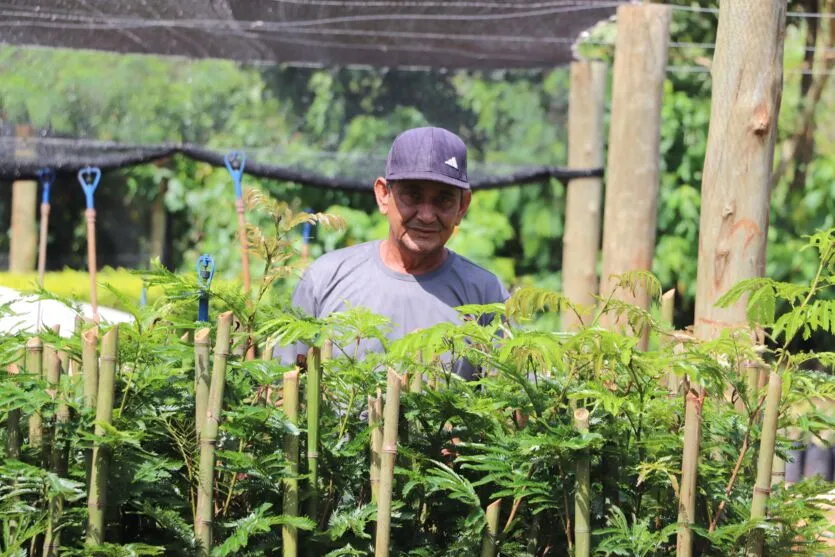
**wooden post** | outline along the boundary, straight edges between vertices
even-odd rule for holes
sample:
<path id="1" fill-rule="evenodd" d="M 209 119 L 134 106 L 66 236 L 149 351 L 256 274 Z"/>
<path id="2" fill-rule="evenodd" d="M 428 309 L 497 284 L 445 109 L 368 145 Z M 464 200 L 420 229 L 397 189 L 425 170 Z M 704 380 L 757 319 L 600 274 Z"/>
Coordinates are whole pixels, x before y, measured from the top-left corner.
<path id="1" fill-rule="evenodd" d="M 37 243 L 37 222 L 36 215 L 38 186 L 36 181 L 30 180 L 15 180 L 12 187 L 11 230 L 9 261 L 9 271 L 15 273 L 24 273 L 33 271 L 35 266 Z M 31 127 L 26 125 L 20 125 L 16 127 L 15 159 L 22 162 L 34 160 L 35 156 L 34 145 L 31 141 L 32 131 Z"/>
<path id="2" fill-rule="evenodd" d="M 596 177 L 571 180 L 567 186 L 567 193 L 562 267 L 563 291 L 571 301 L 582 306 L 592 307 L 595 303 L 593 296 L 598 293 L 597 260 L 600 245 L 602 178 Z M 606 81 L 606 63 L 590 61 L 578 61 L 571 64 L 571 83 L 569 107 L 568 164 L 570 168 L 588 168 L 601 167 L 603 163 L 604 104 Z M 565 312 L 562 317 L 562 330 L 569 330 L 577 327 L 580 319 L 572 312 Z"/>
<path id="3" fill-rule="evenodd" d="M 603 236 L 603 256 L 600 293 L 606 297 L 613 291 L 612 275 L 634 270 L 650 270 L 655 246 L 659 181 L 660 119 L 668 49 L 671 8 L 665 5 L 643 4 L 621 5 L 617 11 L 617 35 L 613 76 L 613 86 Z M 649 305 L 648 294 L 639 292 L 636 298 L 626 291 L 617 293 L 618 298 L 645 308 Z M 646 333 L 641 346 L 646 347 Z M 607 319 L 608 326 L 617 325 Z"/>
<path id="4" fill-rule="evenodd" d="M 769 180 L 772 167 L 782 86 L 783 46 L 785 30 L 786 0 L 757 0 L 733 1 L 723 0 L 720 4 L 719 23 L 712 71 L 713 87 L 710 124 L 702 183 L 697 291 L 695 305 L 695 335 L 702 339 L 717 338 L 725 327 L 745 326 L 747 297 L 726 309 L 715 307 L 715 301 L 731 287 L 742 280 L 763 275 L 769 213 Z"/>
<path id="5" fill-rule="evenodd" d="M 709 133 L 702 183 L 697 291 L 695 307 L 695 335 L 702 340 L 717 338 L 725 327 L 746 325 L 746 297 L 730 308 L 715 308 L 716 300 L 732 286 L 742 280 L 763 275 L 769 208 L 769 187 L 782 85 L 783 44 L 785 31 L 786 0 L 721 0 L 716 45 L 712 67 L 713 87 Z M 685 431 L 696 431 L 696 450 L 685 451 L 681 469 L 691 470 L 696 477 L 700 415 L 694 412 L 685 417 Z M 693 539 L 688 535 L 692 517 L 688 517 L 689 523 L 679 531 L 677 556 L 691 555 Z M 695 490 L 685 492 L 683 480 L 680 508 L 694 508 Z M 694 384 L 687 398 L 703 398 L 704 394 L 700 386 Z"/>

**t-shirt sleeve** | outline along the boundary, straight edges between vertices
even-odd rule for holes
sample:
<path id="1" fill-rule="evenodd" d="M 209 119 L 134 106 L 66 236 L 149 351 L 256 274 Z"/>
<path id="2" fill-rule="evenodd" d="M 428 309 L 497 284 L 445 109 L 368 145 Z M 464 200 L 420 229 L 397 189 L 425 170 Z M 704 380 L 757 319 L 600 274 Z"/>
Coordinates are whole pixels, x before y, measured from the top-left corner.
<path id="1" fill-rule="evenodd" d="M 292 306 L 302 310 L 309 316 L 314 317 L 318 317 L 318 306 L 315 294 L 313 272 L 309 268 L 304 274 L 294 290 L 291 301 Z"/>
<path id="2" fill-rule="evenodd" d="M 315 294 L 315 283 L 310 268 L 305 273 L 295 287 L 291 300 L 291 305 L 301 310 L 307 315 L 313 317 L 318 317 L 318 305 Z M 277 345 L 274 350 L 273 357 L 286 365 L 292 365 L 296 363 L 298 355 L 306 355 L 308 349 L 307 345 L 301 342 L 296 342 L 289 345 Z"/>

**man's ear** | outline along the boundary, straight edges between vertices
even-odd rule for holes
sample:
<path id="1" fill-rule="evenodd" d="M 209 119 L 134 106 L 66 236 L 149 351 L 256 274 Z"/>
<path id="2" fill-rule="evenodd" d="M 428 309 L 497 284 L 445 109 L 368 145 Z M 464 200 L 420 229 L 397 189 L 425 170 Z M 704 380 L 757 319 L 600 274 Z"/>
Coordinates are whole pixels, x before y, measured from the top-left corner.
<path id="1" fill-rule="evenodd" d="M 378 177 L 374 184 L 374 193 L 378 207 L 381 213 L 385 215 L 387 214 L 389 205 L 392 201 L 392 193 L 387 184 L 387 181 L 382 177 Z"/>
<path id="2" fill-rule="evenodd" d="M 460 223 L 467 211 L 470 205 L 472 197 L 472 192 L 469 190 L 464 190 L 462 196 L 460 208 L 457 217 L 456 221 L 456 225 Z"/>

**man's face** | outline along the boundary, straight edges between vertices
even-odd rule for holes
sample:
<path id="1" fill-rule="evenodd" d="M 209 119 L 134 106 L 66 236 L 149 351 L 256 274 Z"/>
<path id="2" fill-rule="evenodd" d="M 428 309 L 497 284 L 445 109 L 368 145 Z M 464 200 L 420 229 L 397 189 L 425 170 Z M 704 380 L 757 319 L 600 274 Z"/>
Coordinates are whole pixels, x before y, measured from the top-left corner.
<path id="1" fill-rule="evenodd" d="M 455 228 L 461 221 L 470 203 L 471 192 L 449 185 L 428 181 L 405 181 L 393 183 L 389 186 L 381 177 L 375 184 L 375 193 L 380 211 L 387 217 L 393 237 L 401 247 L 416 254 L 428 255 L 442 248 L 450 238 Z"/>

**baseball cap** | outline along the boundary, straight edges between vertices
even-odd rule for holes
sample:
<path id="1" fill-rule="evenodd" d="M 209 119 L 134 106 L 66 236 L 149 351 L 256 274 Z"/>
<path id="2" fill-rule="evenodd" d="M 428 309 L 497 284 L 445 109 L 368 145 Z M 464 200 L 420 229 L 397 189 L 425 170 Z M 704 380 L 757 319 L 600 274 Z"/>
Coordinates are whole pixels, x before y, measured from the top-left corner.
<path id="1" fill-rule="evenodd" d="M 407 130 L 396 137 L 389 152 L 386 165 L 385 177 L 386 181 L 411 180 L 427 180 L 447 184 L 464 189 L 470 189 L 467 173 L 467 149 L 461 138 L 446 129 L 435 127 L 421 127 Z"/>

